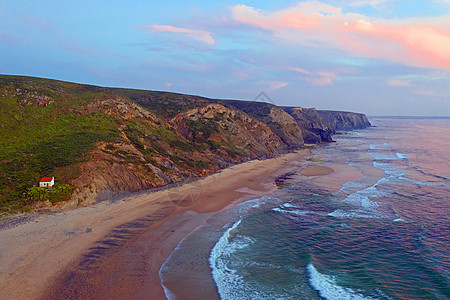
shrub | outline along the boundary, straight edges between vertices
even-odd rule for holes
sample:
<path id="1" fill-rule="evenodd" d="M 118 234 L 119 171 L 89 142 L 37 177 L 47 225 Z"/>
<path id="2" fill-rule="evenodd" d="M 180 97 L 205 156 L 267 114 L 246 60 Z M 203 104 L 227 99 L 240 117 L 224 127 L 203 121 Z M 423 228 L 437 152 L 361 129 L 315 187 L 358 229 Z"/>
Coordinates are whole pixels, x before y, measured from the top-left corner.
<path id="1" fill-rule="evenodd" d="M 49 201 L 52 203 L 54 203 L 67 200 L 70 196 L 73 190 L 73 186 L 68 184 L 56 184 L 51 188 L 40 188 L 36 186 L 29 188 L 27 192 L 23 194 L 24 197 L 28 203 L 40 201 Z"/>

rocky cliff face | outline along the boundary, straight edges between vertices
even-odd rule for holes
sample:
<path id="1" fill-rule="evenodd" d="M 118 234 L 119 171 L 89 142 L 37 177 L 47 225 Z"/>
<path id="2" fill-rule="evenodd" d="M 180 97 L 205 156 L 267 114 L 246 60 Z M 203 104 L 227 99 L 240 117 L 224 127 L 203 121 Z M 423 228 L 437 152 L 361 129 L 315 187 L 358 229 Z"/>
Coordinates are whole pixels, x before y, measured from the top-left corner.
<path id="1" fill-rule="evenodd" d="M 284 145 L 280 137 L 273 132 L 270 127 L 245 113 L 232 107 L 226 107 L 218 103 L 213 103 L 201 107 L 197 107 L 176 115 L 171 121 L 177 130 L 186 138 L 194 143 L 200 143 L 206 141 L 213 149 L 216 144 L 225 156 L 228 146 L 228 152 L 233 151 L 238 151 L 240 160 L 246 160 L 254 158 L 271 157 L 278 155 L 284 149 Z"/>
<path id="2" fill-rule="evenodd" d="M 363 129 L 372 126 L 365 115 L 360 113 L 346 112 L 337 111 L 317 110 L 318 114 L 324 121 L 329 123 L 333 130 L 346 130 Z"/>
<path id="3" fill-rule="evenodd" d="M 91 153 L 95 158 L 81 165 L 81 176 L 72 181 L 75 188 L 70 204 L 75 205 L 79 203 L 88 204 L 125 191 L 137 191 L 162 186 L 180 181 L 184 178 L 193 177 L 200 177 L 231 165 L 252 159 L 277 156 L 283 150 L 284 145 L 279 137 L 271 131 L 267 125 L 234 108 L 228 108 L 218 103 L 212 104 L 198 103 L 202 105 L 177 114 L 166 123 L 141 107 L 138 109 L 132 105 L 123 103 L 115 106 L 122 108 L 117 116 L 127 119 L 121 127 L 122 138 L 116 143 L 102 143 Z"/>
<path id="4" fill-rule="evenodd" d="M 245 112 L 254 118 L 268 125 L 273 132 L 281 138 L 282 142 L 286 145 L 286 149 L 297 149 L 302 147 L 304 143 L 302 131 L 293 117 L 277 106 L 267 103 L 261 102 L 239 101 L 225 101 L 223 102 Z"/>
<path id="5" fill-rule="evenodd" d="M 56 176 L 56 184 L 69 184 L 73 190 L 71 198 L 64 206 L 84 205 L 108 198 L 119 193 L 144 190 L 178 182 L 186 178 L 203 176 L 243 161 L 273 157 L 289 150 L 302 147 L 305 139 L 309 144 L 332 140 L 330 135 L 333 130 L 355 129 L 370 126 L 365 115 L 342 112 L 317 111 L 313 109 L 293 108 L 282 109 L 271 104 L 258 102 L 217 100 L 194 96 L 162 92 L 104 88 L 30 77 L 0 76 L 0 172 L 0 211 L 16 211 L 34 204 L 33 200 L 26 200 L 23 195 L 43 176 Z"/>
<path id="6" fill-rule="evenodd" d="M 319 115 L 316 109 L 314 108 L 288 107 L 283 107 L 284 110 L 293 117 L 303 132 L 303 136 L 305 143 L 315 144 L 323 142 L 332 142 L 331 134 L 335 132 L 334 131 L 329 123 L 324 121 Z"/>

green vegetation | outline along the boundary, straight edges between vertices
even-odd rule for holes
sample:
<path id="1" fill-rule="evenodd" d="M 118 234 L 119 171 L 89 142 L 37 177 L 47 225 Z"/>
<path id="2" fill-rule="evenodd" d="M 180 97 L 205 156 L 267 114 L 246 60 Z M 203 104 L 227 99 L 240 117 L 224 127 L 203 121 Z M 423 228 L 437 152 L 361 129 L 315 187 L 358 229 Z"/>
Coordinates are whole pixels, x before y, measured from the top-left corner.
<path id="1" fill-rule="evenodd" d="M 316 158 L 312 158 L 308 160 L 315 162 L 320 162 L 324 160 Z"/>
<path id="2" fill-rule="evenodd" d="M 49 201 L 52 203 L 68 200 L 73 190 L 73 186 L 66 184 L 56 184 L 50 188 L 41 188 L 34 186 L 28 189 L 28 191 L 23 194 L 24 200 L 25 198 L 26 203 L 30 203 L 40 201 Z"/>
<path id="3" fill-rule="evenodd" d="M 171 118 L 181 112 L 209 102 L 210 100 L 202 97 L 166 92 L 158 92 L 143 90 L 119 89 L 111 89 L 115 92 L 132 100 L 155 113 L 156 114 L 165 118 Z"/>
<path id="4" fill-rule="evenodd" d="M 199 143 L 205 143 L 213 133 L 217 133 L 218 131 L 218 124 L 213 120 L 205 119 L 201 119 L 203 120 L 186 120 L 186 122 L 190 129 L 193 133 L 193 138 L 194 142 Z"/>
<path id="5" fill-rule="evenodd" d="M 92 149 L 96 142 L 107 139 L 107 136 L 100 134 L 89 132 L 84 133 L 78 132 L 61 136 L 57 136 L 45 141 L 38 142 L 30 146 L 27 152 L 36 157 L 37 163 L 40 165 L 40 174 L 52 174 L 56 168 L 69 165 L 81 161 L 85 160 L 85 156 L 88 151 Z"/>
<path id="6" fill-rule="evenodd" d="M 205 159 L 202 153 L 223 148 L 229 156 L 237 159 L 242 149 L 238 149 L 229 138 L 218 141 L 211 138 L 221 132 L 220 122 L 226 122 L 225 115 L 218 115 L 215 119 L 185 120 L 190 132 L 189 138 L 185 138 L 164 120 L 189 109 L 209 103 L 209 99 L 171 93 L 104 88 L 37 78 L 0 75 L 0 214 L 21 211 L 28 211 L 36 201 L 48 201 L 54 203 L 68 198 L 73 189 L 68 183 L 80 176 L 82 164 L 91 159 L 91 151 L 101 142 L 106 143 L 103 152 L 112 156 L 111 160 L 134 165 L 136 170 L 142 171 L 148 176 L 153 176 L 146 164 L 151 163 L 161 169 L 167 174 L 174 173 L 177 167 L 182 172 L 202 171 L 211 167 L 211 163 Z M 161 118 L 156 123 L 137 116 L 132 118 L 112 113 L 107 109 L 115 107 L 114 99 L 120 97 L 124 100 L 132 99 Z M 59 183 L 52 189 L 39 189 L 35 186 L 43 176 L 55 176 Z M 119 149 L 115 142 L 130 143 L 143 154 L 144 160 L 138 155 L 125 149 Z M 177 166 L 173 168 L 157 164 L 158 157 L 172 161 Z M 121 130 L 126 136 L 125 141 L 121 136 Z"/>
<path id="7" fill-rule="evenodd" d="M 193 108 L 221 102 L 200 97 L 172 93 L 106 88 L 37 78 L 0 75 L 0 214 L 31 210 L 39 200 L 54 203 L 68 199 L 74 188 L 70 183 L 81 175 L 81 167 L 85 162 L 97 159 L 110 163 L 119 163 L 136 174 L 160 182 L 148 164 L 156 166 L 169 176 L 192 176 L 217 169 L 218 162 L 210 161 L 213 157 L 232 159 L 239 162 L 245 153 L 252 152 L 249 146 L 242 148 L 235 146 L 233 135 L 237 133 L 243 121 L 236 113 L 232 119 L 227 112 L 218 113 L 211 119 L 203 118 L 192 120 L 186 118 L 171 120 L 174 116 Z M 54 176 L 58 182 L 53 189 L 39 189 L 35 186 L 43 176 Z M 152 112 L 156 117 L 146 118 L 129 106 L 130 99 Z M 271 105 L 264 105 L 257 110 L 262 116 L 265 111 L 270 111 Z M 97 148 L 103 152 L 92 152 Z"/>
<path id="8" fill-rule="evenodd" d="M 206 141 L 209 146 L 209 149 L 213 151 L 221 148 L 221 143 L 218 142 L 214 140 L 208 140 Z"/>
<path id="9" fill-rule="evenodd" d="M 99 88 L 59 82 L 42 79 L 14 77 L 0 77 L 0 213 L 17 211 L 25 209 L 31 203 L 22 196 L 44 176 L 56 176 L 64 184 L 78 176 L 80 164 L 90 158 L 88 154 L 99 141 L 115 141 L 120 137 L 117 128 L 117 119 L 100 111 L 92 109 L 87 112 L 84 106 L 106 95 L 102 92 L 96 92 Z M 60 198 L 52 193 L 53 200 Z M 63 195 L 59 188 L 58 195 Z"/>

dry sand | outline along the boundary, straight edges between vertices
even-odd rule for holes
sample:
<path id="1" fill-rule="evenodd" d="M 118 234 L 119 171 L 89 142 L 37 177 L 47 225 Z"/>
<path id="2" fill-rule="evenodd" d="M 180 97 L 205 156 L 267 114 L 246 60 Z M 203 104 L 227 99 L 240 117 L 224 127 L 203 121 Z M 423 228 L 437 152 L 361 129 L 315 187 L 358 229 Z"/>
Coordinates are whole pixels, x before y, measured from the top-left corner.
<path id="1" fill-rule="evenodd" d="M 139 195 L 112 202 L 107 201 L 91 206 L 59 213 L 39 215 L 31 221 L 0 230 L 0 290 L 2 299 L 70 298 L 89 299 L 109 298 L 160 299 L 165 298 L 158 274 L 160 267 L 180 241 L 189 233 L 208 219 L 212 213 L 232 205 L 237 202 L 255 198 L 273 191 L 277 188 L 274 182 L 276 177 L 288 172 L 297 171 L 306 165 L 305 157 L 309 155 L 309 150 L 302 150 L 272 159 L 260 161 L 256 160 L 237 165 L 198 181 L 163 191 Z M 318 167 L 308 167 L 302 171 L 312 182 L 331 190 L 336 190 L 344 183 L 362 176 L 356 169 L 344 164 L 337 164 Z"/>

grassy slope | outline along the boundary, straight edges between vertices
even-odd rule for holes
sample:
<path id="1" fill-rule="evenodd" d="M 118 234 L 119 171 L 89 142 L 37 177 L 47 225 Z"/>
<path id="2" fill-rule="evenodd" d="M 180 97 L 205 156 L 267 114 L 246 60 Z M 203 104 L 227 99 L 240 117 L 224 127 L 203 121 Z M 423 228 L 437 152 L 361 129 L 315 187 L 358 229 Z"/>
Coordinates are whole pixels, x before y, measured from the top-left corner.
<path id="1" fill-rule="evenodd" d="M 113 160 L 126 164 L 131 164 L 144 172 L 149 172 L 146 163 L 156 165 L 167 175 L 180 176 L 174 169 L 157 163 L 158 159 L 168 160 L 176 166 L 185 177 L 203 173 L 205 169 L 216 170 L 221 167 L 212 164 L 208 159 L 212 155 L 226 156 L 239 162 L 241 153 L 246 150 L 238 149 L 222 132 L 219 124 L 222 120 L 216 119 L 202 122 L 185 120 L 191 136 L 185 138 L 166 122 L 178 113 L 199 105 L 204 105 L 214 100 L 180 94 L 122 89 L 111 89 L 38 78 L 0 75 L 0 212 L 12 212 L 25 209 L 33 204 L 23 196 L 43 176 L 55 176 L 58 184 L 66 184 L 80 176 L 82 163 L 91 159 L 90 152 L 101 142 L 111 143 L 110 148 L 106 148 L 102 151 L 111 156 Z M 115 98 L 132 99 L 159 117 L 159 121 L 153 123 L 141 117 L 126 118 L 119 114 L 106 114 L 104 110 L 94 106 L 99 100 Z M 114 147 L 113 143 L 129 143 L 144 156 L 144 161 L 138 157 Z M 213 139 L 218 136 L 223 136 L 222 142 Z M 125 140 L 120 134 L 126 134 Z"/>
<path id="2" fill-rule="evenodd" d="M 41 79 L 1 76 L 0 81 L 0 204 L 1 211 L 13 211 L 26 206 L 23 194 L 32 185 L 37 183 L 41 176 L 48 175 L 56 175 L 61 183 L 74 178 L 78 175 L 79 170 L 76 166 L 87 159 L 87 153 L 99 141 L 118 139 L 119 135 L 115 119 L 100 112 L 82 115 L 70 111 L 70 109 L 80 109 L 94 98 L 104 96 L 98 88 Z"/>

